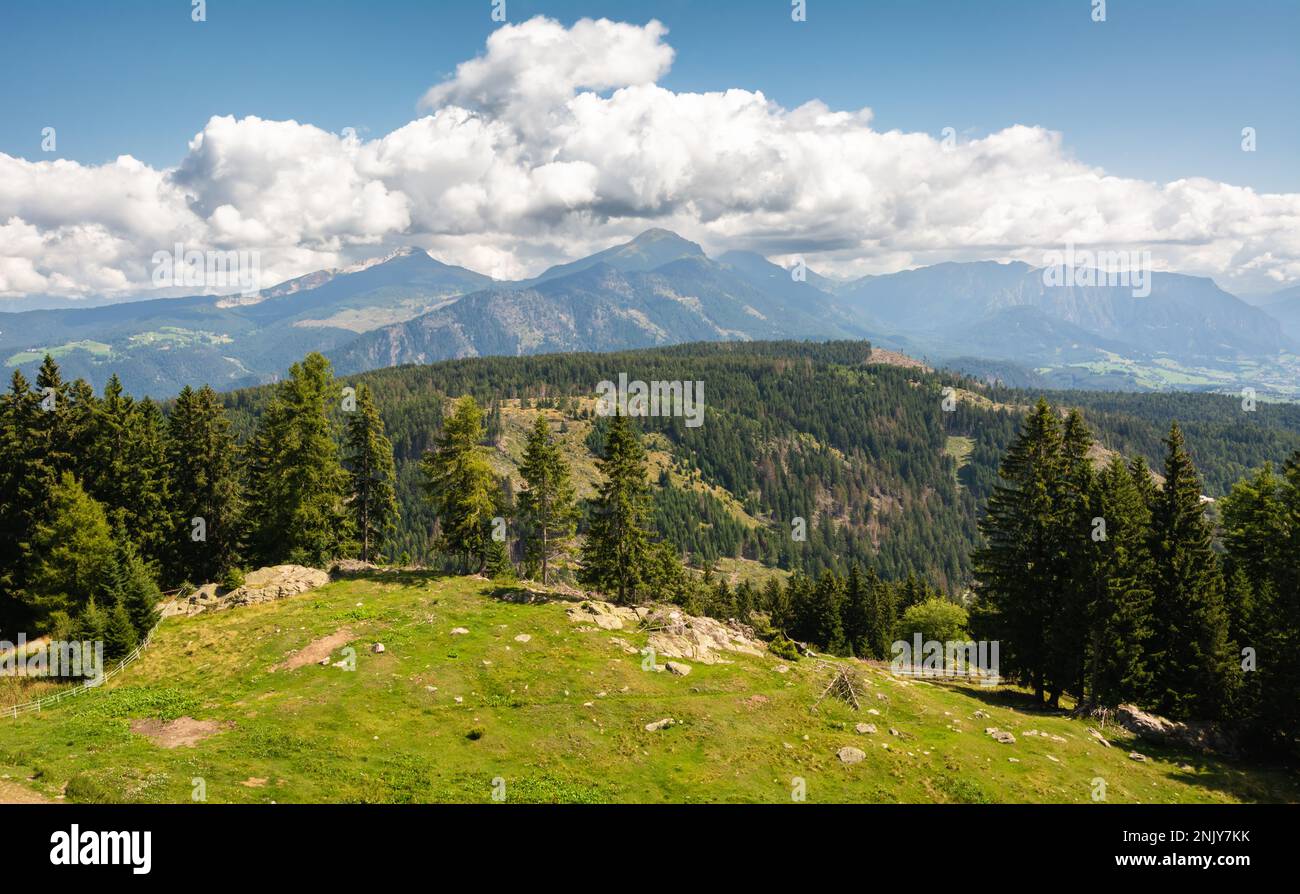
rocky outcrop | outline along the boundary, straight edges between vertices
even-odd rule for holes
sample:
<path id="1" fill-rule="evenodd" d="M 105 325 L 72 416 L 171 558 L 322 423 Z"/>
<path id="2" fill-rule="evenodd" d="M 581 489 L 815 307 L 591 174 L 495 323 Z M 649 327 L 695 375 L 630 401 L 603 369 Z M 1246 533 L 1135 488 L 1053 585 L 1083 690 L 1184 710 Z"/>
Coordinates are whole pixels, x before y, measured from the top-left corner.
<path id="1" fill-rule="evenodd" d="M 596 600 L 585 600 L 580 604 L 567 610 L 568 617 L 573 621 L 605 630 L 623 630 L 625 625 L 635 626 L 641 619 L 640 610 L 619 606 Z"/>
<path id="2" fill-rule="evenodd" d="M 1216 724 L 1208 722 L 1178 722 L 1147 712 L 1131 704 L 1122 704 L 1115 710 L 1115 720 L 1122 727 L 1133 734 L 1152 742 L 1188 747 L 1203 751 L 1214 751 L 1228 753 L 1235 751 L 1236 744 L 1232 737 Z"/>
<path id="3" fill-rule="evenodd" d="M 645 624 L 651 632 L 647 644 L 660 657 L 688 659 L 707 665 L 714 664 L 721 660 L 719 653 L 732 652 L 758 656 L 763 654 L 763 644 L 756 639 L 751 639 L 742 629 L 725 624 L 712 618 L 689 616 L 670 606 L 636 610 L 645 613 Z"/>
<path id="4" fill-rule="evenodd" d="M 724 661 L 720 653 L 733 652 L 758 656 L 763 654 L 764 644 L 742 627 L 725 624 L 712 618 L 690 616 L 671 606 L 639 606 L 634 608 L 588 599 L 566 610 L 570 620 L 582 625 L 578 630 L 620 630 L 639 627 L 649 631 L 648 646 L 657 657 L 689 660 L 708 665 Z M 640 651 L 629 646 L 628 651 Z"/>
<path id="5" fill-rule="evenodd" d="M 225 592 L 215 584 L 205 584 L 186 597 L 175 599 L 164 606 L 162 613 L 164 617 L 189 616 L 241 606 L 270 602 L 303 593 L 324 585 L 330 581 L 329 573 L 321 570 L 298 565 L 279 565 L 259 569 L 248 574 L 242 586 Z"/>

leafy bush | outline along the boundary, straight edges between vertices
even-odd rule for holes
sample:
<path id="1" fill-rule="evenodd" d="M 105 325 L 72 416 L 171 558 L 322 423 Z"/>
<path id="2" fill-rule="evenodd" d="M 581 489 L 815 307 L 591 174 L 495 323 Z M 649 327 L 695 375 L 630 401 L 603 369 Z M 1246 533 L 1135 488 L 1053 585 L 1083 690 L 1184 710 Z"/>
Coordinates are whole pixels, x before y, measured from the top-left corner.
<path id="1" fill-rule="evenodd" d="M 234 567 L 228 569 L 222 576 L 219 585 L 224 591 L 231 591 L 243 586 L 245 582 L 245 576 L 242 570 Z"/>
<path id="2" fill-rule="evenodd" d="M 783 635 L 779 635 L 769 643 L 769 651 L 774 655 L 780 658 L 791 661 L 798 661 L 800 656 L 797 645 Z"/>
<path id="3" fill-rule="evenodd" d="M 905 611 L 896 628 L 896 638 L 902 640 L 911 640 L 916 633 L 920 633 L 923 641 L 935 641 L 942 642 L 969 640 L 967 611 L 960 606 L 942 598 L 932 598 L 910 607 Z"/>

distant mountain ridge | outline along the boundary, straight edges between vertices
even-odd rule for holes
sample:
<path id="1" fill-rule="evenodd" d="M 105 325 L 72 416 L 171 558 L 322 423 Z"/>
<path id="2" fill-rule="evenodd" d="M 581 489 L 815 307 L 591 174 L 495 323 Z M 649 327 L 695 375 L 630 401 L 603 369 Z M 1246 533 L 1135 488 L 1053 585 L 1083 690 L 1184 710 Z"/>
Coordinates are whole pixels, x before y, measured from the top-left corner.
<path id="1" fill-rule="evenodd" d="M 90 307 L 42 309 L 0 315 L 0 360 L 31 375 L 46 350 L 57 356 L 67 376 L 88 378 L 97 388 L 114 371 L 134 393 L 166 397 L 188 383 L 235 387 L 269 381 L 294 359 L 311 350 L 327 353 L 342 373 L 461 357 L 572 351 L 608 351 L 703 340 L 867 338 L 942 366 L 946 358 L 961 358 L 960 369 L 1065 387 L 1141 388 L 1158 387 L 1226 388 L 1247 373 L 1285 382 L 1300 351 L 1300 294 L 1281 293 L 1261 307 L 1249 306 L 1206 279 L 1169 273 L 1151 273 L 1149 296 L 1139 298 L 1124 286 L 1050 286 L 1041 270 L 1022 263 L 947 263 L 841 283 L 805 269 L 801 277 L 753 252 L 730 251 L 711 259 L 700 246 L 667 230 L 653 228 L 626 242 L 550 269 L 531 279 L 507 283 L 436 259 L 422 249 L 406 247 L 351 267 L 316 271 L 249 296 L 187 296 Z"/>
<path id="2" fill-rule="evenodd" d="M 1274 293 L 1260 305 L 1262 310 L 1281 324 L 1285 334 L 1293 340 L 1300 341 L 1300 284 Z"/>

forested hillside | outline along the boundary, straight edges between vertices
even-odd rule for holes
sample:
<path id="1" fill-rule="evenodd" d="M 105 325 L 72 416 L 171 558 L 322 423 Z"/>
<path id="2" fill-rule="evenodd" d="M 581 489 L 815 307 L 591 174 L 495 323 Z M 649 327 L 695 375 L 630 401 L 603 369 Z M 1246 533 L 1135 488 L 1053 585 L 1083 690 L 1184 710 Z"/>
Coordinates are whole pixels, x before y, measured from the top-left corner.
<path id="1" fill-rule="evenodd" d="M 991 492 L 1000 459 L 1037 394 L 989 387 L 949 374 L 873 363 L 867 342 L 753 342 L 696 344 L 618 353 L 479 358 L 381 370 L 345 379 L 371 388 L 394 446 L 403 514 L 395 553 L 427 560 L 433 518 L 421 496 L 417 462 L 436 437 L 448 398 L 471 394 L 487 409 L 488 444 L 501 445 L 504 419 L 530 426 L 529 410 L 546 409 L 573 430 L 572 442 L 603 426 L 592 401 L 597 383 L 626 374 L 630 380 L 704 381 L 705 424 L 689 428 L 680 417 L 644 417 L 635 422 L 644 433 L 655 434 L 677 472 L 655 489 L 658 528 L 681 548 L 706 560 L 731 554 L 814 575 L 829 567 L 844 572 L 853 561 L 870 562 L 889 580 L 917 573 L 955 594 L 968 584 L 979 507 Z M 1254 412 L 1244 412 L 1238 399 L 1206 394 L 1128 394 L 1065 392 L 1048 395 L 1058 407 L 1083 406 L 1100 445 L 1113 452 L 1142 455 L 1153 468 L 1162 461 L 1169 420 L 1180 420 L 1209 496 L 1220 497 L 1247 471 L 1269 461 L 1279 464 L 1300 447 L 1300 406 L 1260 403 Z M 272 391 L 263 387 L 227 395 L 240 435 L 250 433 L 259 408 Z M 807 542 L 790 539 L 795 517 L 807 521 Z M 732 512 L 715 496 L 721 491 L 734 498 Z M 709 487 L 684 488 L 692 476 Z M 943 400 L 947 387 L 954 388 L 954 401 Z"/>
<path id="2" fill-rule="evenodd" d="M 917 630 L 938 641 L 964 638 L 969 625 L 1007 644 L 1008 673 L 1058 704 L 1063 694 L 1082 705 L 1130 699 L 1182 718 L 1237 718 L 1290 743 L 1285 660 L 1296 633 L 1296 495 L 1300 493 L 1300 445 L 1294 408 L 1233 402 L 1212 396 L 1073 395 L 1087 412 L 924 368 L 862 342 L 723 342 L 630 352 L 474 359 L 336 378 L 324 356 L 310 353 L 277 385 L 227 394 L 186 389 L 167 407 L 132 399 L 113 379 L 100 397 L 84 381 L 67 382 L 48 356 L 33 387 L 18 372 L 0 403 L 0 441 L 9 460 L 0 477 L 0 628 L 106 642 L 110 655 L 122 654 L 151 629 L 160 585 L 185 589 L 207 580 L 238 588 L 244 569 L 287 562 L 326 567 L 341 557 L 580 585 L 628 605 L 656 598 L 714 617 L 751 619 L 780 653 L 796 655 L 791 639 L 836 653 L 885 659 L 895 636 Z M 606 404 L 610 383 L 678 383 L 680 391 L 654 415 Z M 1267 670 L 1244 680 L 1234 668 L 1239 649 L 1259 650 Z M 1233 491 L 1218 514 L 1201 475 Z M 1176 412 L 1197 440 L 1167 421 Z"/>

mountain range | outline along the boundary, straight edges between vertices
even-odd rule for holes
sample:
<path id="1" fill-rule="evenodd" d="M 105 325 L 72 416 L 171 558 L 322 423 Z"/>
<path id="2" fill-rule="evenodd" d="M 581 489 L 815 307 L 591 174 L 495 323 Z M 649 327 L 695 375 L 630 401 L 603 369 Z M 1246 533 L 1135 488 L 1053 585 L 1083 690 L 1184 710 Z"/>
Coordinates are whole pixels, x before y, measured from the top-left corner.
<path id="1" fill-rule="evenodd" d="M 1248 305 L 1204 278 L 1168 273 L 1151 273 L 1149 296 L 1139 297 L 1127 286 L 1048 285 L 1043 270 L 1021 263 L 948 263 L 843 282 L 808 271 L 801 277 L 755 253 L 734 251 L 710 258 L 700 246 L 664 229 L 652 229 L 627 242 L 548 270 L 529 280 L 506 282 L 436 260 L 422 249 L 406 248 L 350 268 L 314 272 L 246 297 L 202 295 L 0 313 L 0 360 L 31 375 L 45 353 L 55 354 L 66 376 L 82 376 L 98 387 L 114 371 L 132 392 L 166 398 L 188 383 L 232 387 L 266 382 L 307 351 L 323 351 L 344 375 L 387 366 L 473 356 L 615 350 L 706 340 L 870 338 L 876 344 L 1017 384 L 1138 390 L 1168 388 L 1232 390 L 1248 384 L 1283 397 L 1300 397 L 1300 287 L 1278 293 L 1258 306 Z"/>

